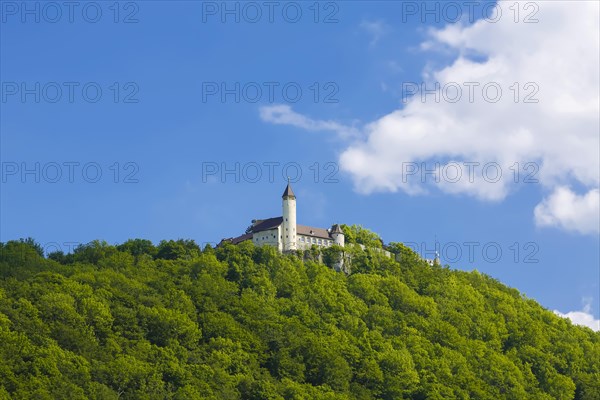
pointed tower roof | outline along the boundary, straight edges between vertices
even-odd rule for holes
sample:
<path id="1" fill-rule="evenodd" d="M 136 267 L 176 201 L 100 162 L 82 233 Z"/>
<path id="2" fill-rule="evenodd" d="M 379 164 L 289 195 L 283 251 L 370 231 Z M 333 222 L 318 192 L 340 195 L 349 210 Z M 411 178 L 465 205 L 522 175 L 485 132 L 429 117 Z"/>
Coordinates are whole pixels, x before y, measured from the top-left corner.
<path id="1" fill-rule="evenodd" d="M 334 224 L 331 229 L 331 233 L 339 233 L 343 234 L 343 232 L 339 224 Z"/>
<path id="2" fill-rule="evenodd" d="M 291 198 L 295 198 L 295 195 L 293 191 L 288 177 L 288 183 L 286 188 L 282 196 L 282 198 L 291 197 Z"/>

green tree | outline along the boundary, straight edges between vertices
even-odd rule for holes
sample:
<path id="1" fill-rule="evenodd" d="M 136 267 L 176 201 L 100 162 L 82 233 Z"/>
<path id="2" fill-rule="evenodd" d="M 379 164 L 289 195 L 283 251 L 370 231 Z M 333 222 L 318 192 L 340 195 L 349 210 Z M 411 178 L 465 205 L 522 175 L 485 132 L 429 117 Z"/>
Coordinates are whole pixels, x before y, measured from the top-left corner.
<path id="1" fill-rule="evenodd" d="M 370 230 L 363 227 L 359 225 L 348 225 L 342 224 L 341 228 L 344 234 L 346 243 L 352 243 L 361 244 L 368 247 L 377 248 L 383 248 L 383 242 L 381 238 L 375 233 Z"/>
<path id="2" fill-rule="evenodd" d="M 251 242 L 234 245 L 228 244 L 200 252 L 192 241 L 163 241 L 154 258 L 151 243 L 136 238 L 115 247 L 101 241 L 90 242 L 63 258 L 43 258 L 32 244 L 20 240 L 0 243 L 0 398 L 151 399 L 363 399 L 592 399 L 599 398 L 600 334 L 559 317 L 517 291 L 484 274 L 429 266 L 403 244 L 391 243 L 387 248 L 400 257 L 388 258 L 371 249 L 350 244 L 343 249 L 353 265 L 349 275 L 332 270 L 340 248 L 313 249 L 313 255 L 281 254 L 274 248 L 254 246 Z"/>
<path id="3" fill-rule="evenodd" d="M 142 239 L 131 239 L 117 246 L 118 251 L 127 252 L 136 257 L 140 256 L 144 254 L 155 257 L 158 251 L 158 250 L 153 244 L 150 240 Z"/>
<path id="4" fill-rule="evenodd" d="M 97 264 L 100 260 L 109 256 L 117 252 L 116 246 L 109 245 L 106 241 L 95 240 L 86 244 L 80 245 L 74 249 L 73 254 L 74 261 L 84 263 Z"/>
<path id="5" fill-rule="evenodd" d="M 157 248 L 156 258 L 160 259 L 173 260 L 184 258 L 189 259 L 198 257 L 200 255 L 201 251 L 200 247 L 196 244 L 194 240 L 189 240 L 179 239 L 175 241 L 171 240 L 167 241 L 162 239 Z"/>

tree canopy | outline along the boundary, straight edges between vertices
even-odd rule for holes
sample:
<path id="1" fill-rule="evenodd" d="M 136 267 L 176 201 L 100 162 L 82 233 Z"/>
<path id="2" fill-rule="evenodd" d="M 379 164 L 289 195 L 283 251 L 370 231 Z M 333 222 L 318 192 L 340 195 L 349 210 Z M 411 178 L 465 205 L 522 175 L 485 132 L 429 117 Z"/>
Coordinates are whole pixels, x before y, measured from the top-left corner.
<path id="1" fill-rule="evenodd" d="M 361 244 L 368 247 L 377 248 L 382 248 L 383 242 L 379 235 L 372 231 L 359 225 L 348 225 L 342 224 L 341 228 L 344 234 L 346 243 Z"/>
<path id="2" fill-rule="evenodd" d="M 140 238 L 115 246 L 96 240 L 69 254 L 44 257 L 33 240 L 0 242 L 0 398 L 22 399 L 388 399 L 600 399 L 600 333 L 574 325 L 487 275 L 429 265 L 400 243 L 386 247 L 400 256 L 390 259 L 368 249 L 352 248 L 352 274 L 337 273 L 313 257 L 279 253 L 272 247 L 255 247 L 251 242 L 201 250 L 192 240 L 164 241 L 157 246 Z M 334 249 L 322 259 L 328 262 L 337 260 Z"/>

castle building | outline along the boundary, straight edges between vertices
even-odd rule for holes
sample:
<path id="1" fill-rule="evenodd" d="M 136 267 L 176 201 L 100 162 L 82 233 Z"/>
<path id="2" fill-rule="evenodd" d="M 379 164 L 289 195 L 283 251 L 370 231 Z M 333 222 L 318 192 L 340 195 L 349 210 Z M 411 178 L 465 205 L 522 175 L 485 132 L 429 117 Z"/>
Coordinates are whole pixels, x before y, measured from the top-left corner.
<path id="1" fill-rule="evenodd" d="M 335 224 L 328 229 L 306 226 L 297 224 L 296 213 L 296 197 L 289 182 L 282 196 L 282 216 L 261 220 L 253 220 L 251 225 L 247 230 L 245 234 L 233 238 L 223 239 L 219 245 L 228 242 L 235 244 L 250 240 L 257 246 L 268 245 L 276 247 L 282 252 L 288 252 L 298 250 L 305 250 L 309 249 L 314 245 L 321 247 L 327 247 L 335 244 L 343 247 L 345 244 L 344 235 L 339 225 Z"/>

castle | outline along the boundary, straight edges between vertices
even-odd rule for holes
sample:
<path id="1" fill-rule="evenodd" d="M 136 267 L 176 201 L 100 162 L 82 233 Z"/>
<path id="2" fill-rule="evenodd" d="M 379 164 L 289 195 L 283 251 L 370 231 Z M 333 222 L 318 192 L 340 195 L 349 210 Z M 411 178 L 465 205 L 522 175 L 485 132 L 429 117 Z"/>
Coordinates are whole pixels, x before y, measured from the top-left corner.
<path id="1" fill-rule="evenodd" d="M 334 245 L 344 247 L 355 246 L 365 249 L 364 244 L 350 244 L 346 246 L 344 234 L 339 224 L 334 224 L 330 229 L 311 227 L 297 224 L 296 213 L 296 198 L 289 181 L 282 196 L 282 216 L 261 220 L 252 220 L 252 224 L 248 228 L 244 234 L 233 238 L 222 239 L 218 246 L 222 246 L 225 243 L 239 244 L 245 241 L 251 241 L 257 246 L 269 245 L 275 247 L 281 252 L 289 252 L 299 250 L 309 250 L 313 246 L 324 248 Z M 349 272 L 349 258 L 342 256 L 333 268 L 339 271 Z M 392 259 L 393 254 L 384 248 L 371 248 L 369 249 Z M 422 259 L 430 265 L 441 265 L 437 250 L 434 259 Z"/>
<path id="2" fill-rule="evenodd" d="M 268 245 L 276 247 L 282 252 L 288 252 L 298 250 L 305 250 L 310 249 L 314 244 L 318 247 L 328 247 L 335 244 L 344 247 L 345 243 L 344 234 L 338 224 L 334 224 L 331 228 L 327 229 L 307 226 L 297 224 L 296 213 L 296 197 L 289 182 L 282 196 L 282 216 L 261 220 L 253 220 L 251 226 L 247 229 L 246 233 L 237 237 L 225 239 L 221 240 L 220 245 L 226 242 L 237 244 L 250 239 L 256 246 Z"/>

